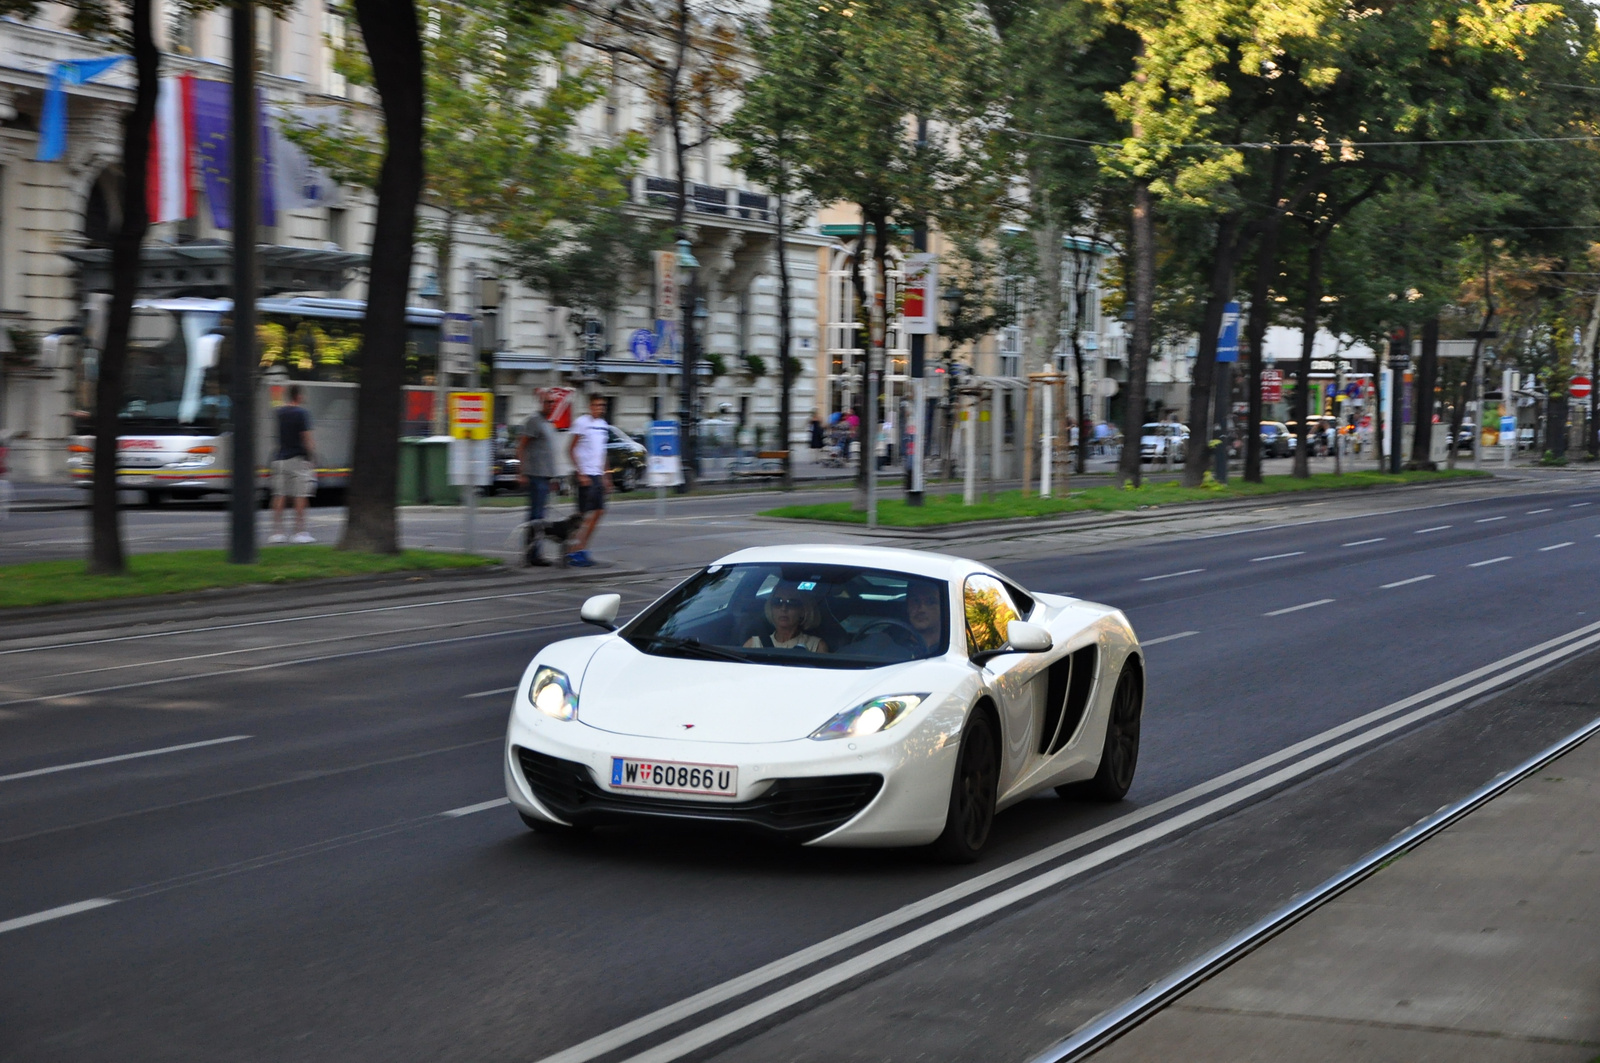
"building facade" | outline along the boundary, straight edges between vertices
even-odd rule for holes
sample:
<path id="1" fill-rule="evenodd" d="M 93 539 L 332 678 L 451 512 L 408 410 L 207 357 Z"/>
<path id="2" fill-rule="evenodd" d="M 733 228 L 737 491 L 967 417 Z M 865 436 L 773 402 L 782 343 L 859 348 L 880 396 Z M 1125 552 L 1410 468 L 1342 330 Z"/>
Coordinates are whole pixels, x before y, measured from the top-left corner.
<path id="1" fill-rule="evenodd" d="M 111 47 L 68 31 L 66 9 L 47 5 L 35 21 L 0 20 L 0 424 L 18 480 L 63 481 L 84 343 L 72 336 L 84 330 L 92 298 L 73 252 L 106 247 L 118 222 L 122 119 L 132 105 L 133 71 L 128 61 L 92 81 L 67 87 L 67 149 L 57 161 L 37 161 L 46 90 L 57 63 L 105 57 Z M 818 385 L 823 335 L 819 249 L 829 244 L 812 219 L 797 219 L 780 252 L 771 199 L 727 165 L 732 148 L 712 138 L 691 153 L 686 234 L 698 261 L 700 348 L 723 372 L 699 375 L 697 413 L 742 442 L 776 445 L 779 386 L 778 254 L 786 255 L 791 279 L 791 356 L 801 363 L 794 385 L 792 439 L 803 442 L 807 413 L 821 408 Z M 430 248 L 419 242 L 408 301 L 473 313 L 492 374 L 499 421 L 515 424 L 536 402 L 535 389 L 559 385 L 602 390 L 613 399 L 613 420 L 627 432 L 641 433 L 651 417 L 675 415 L 679 382 L 675 368 L 634 357 L 632 336 L 654 324 L 653 276 L 641 276 L 596 337 L 585 338 L 583 320 L 510 277 L 491 234 L 470 224 L 459 232 L 449 274 L 441 277 Z M 260 84 L 269 105 L 285 109 L 369 103 L 334 71 L 330 44 L 348 30 L 327 5 L 306 0 L 280 20 L 260 13 Z M 642 92 L 620 80 L 584 115 L 576 136 L 601 141 L 633 128 L 651 133 L 652 149 L 634 178 L 628 210 L 656 220 L 670 218 L 671 156 L 654 107 Z M 280 211 L 275 225 L 258 230 L 258 243 L 307 251 L 367 251 L 374 203 L 365 190 L 345 189 L 325 206 Z M 228 81 L 229 13 L 209 11 L 189 17 L 175 0 L 157 0 L 155 35 L 163 49 L 162 72 Z M 215 226 L 201 195 L 196 218 L 152 226 L 146 246 L 155 250 L 230 241 L 230 233 Z M 363 299 L 365 276 L 357 269 L 341 275 L 342 285 L 305 293 Z"/>

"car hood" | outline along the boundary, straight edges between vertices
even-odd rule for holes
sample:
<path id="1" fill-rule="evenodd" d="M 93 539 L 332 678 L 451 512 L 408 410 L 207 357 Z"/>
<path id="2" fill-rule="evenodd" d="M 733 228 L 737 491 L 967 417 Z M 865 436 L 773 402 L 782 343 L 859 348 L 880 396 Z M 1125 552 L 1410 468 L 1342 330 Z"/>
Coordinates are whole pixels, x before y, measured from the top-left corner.
<path id="1" fill-rule="evenodd" d="M 941 668 L 938 661 L 909 662 L 873 669 L 839 669 L 750 664 L 657 656 L 643 653 L 619 638 L 605 642 L 590 660 L 580 684 L 578 718 L 584 725 L 615 733 L 648 737 L 745 744 L 802 740 L 836 714 L 877 695 L 933 691 L 930 681 Z"/>

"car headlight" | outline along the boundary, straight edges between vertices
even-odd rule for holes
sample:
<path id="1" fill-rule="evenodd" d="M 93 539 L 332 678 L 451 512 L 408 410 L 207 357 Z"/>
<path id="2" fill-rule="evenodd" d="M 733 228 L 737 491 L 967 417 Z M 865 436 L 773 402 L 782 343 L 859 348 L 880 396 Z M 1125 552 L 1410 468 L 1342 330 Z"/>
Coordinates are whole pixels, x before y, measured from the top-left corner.
<path id="1" fill-rule="evenodd" d="M 540 666 L 536 671 L 528 691 L 528 700 L 536 709 L 557 720 L 572 720 L 576 716 L 578 700 L 567 675 L 560 670 L 547 666 Z"/>
<path id="2" fill-rule="evenodd" d="M 886 729 L 908 714 L 930 695 L 924 693 L 877 697 L 832 718 L 809 736 L 813 740 L 825 740 L 874 734 Z"/>

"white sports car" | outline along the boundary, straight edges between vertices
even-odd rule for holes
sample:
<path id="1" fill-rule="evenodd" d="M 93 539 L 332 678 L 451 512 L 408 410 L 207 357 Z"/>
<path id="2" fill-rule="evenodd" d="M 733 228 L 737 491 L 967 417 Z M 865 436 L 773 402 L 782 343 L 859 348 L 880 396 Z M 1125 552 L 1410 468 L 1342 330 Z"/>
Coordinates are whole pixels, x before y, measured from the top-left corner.
<path id="1" fill-rule="evenodd" d="M 609 632 L 552 643 L 536 655 L 519 683 L 509 723 L 504 766 L 508 799 L 534 831 L 567 832 L 602 825 L 674 820 L 742 826 L 811 846 L 932 846 L 946 860 L 975 860 L 986 843 L 996 810 L 1050 787 L 1069 797 L 1119 801 L 1133 782 L 1145 685 L 1138 639 L 1117 609 L 1061 596 L 1029 593 L 986 565 L 947 555 L 870 547 L 790 546 L 742 550 L 711 564 L 617 629 L 618 594 L 598 595 L 585 602 L 581 617 Z"/>

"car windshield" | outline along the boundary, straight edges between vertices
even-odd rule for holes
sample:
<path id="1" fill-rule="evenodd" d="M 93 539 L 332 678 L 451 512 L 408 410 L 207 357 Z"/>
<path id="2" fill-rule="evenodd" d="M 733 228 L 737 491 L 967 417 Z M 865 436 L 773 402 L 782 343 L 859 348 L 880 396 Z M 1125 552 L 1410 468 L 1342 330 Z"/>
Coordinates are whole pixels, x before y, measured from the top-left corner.
<path id="1" fill-rule="evenodd" d="M 709 566 L 625 626 L 619 634 L 637 649 L 653 655 L 760 664 L 830 668 L 870 668 L 940 655 L 947 651 L 950 624 L 948 585 L 942 580 L 883 570 L 810 563 L 753 563 Z"/>

